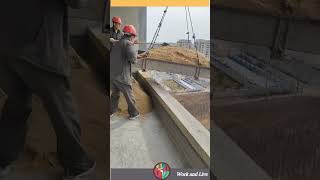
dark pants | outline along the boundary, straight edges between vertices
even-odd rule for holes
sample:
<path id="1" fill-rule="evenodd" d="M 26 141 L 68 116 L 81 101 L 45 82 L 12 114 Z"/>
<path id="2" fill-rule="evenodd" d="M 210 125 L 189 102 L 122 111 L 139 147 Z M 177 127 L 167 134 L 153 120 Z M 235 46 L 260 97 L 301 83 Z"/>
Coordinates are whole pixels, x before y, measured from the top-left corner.
<path id="1" fill-rule="evenodd" d="M 128 105 L 128 112 L 130 116 L 135 116 L 139 114 L 137 109 L 135 105 L 135 100 L 133 95 L 133 91 L 131 86 L 117 81 L 113 81 L 111 87 L 112 92 L 111 97 L 111 114 L 116 112 L 118 109 L 119 100 L 120 96 L 120 92 L 123 93 L 124 96 Z"/>
<path id="2" fill-rule="evenodd" d="M 73 99 L 71 93 L 69 80 L 64 76 L 49 72 L 41 69 L 20 59 L 12 59 L 0 57 L 0 88 L 6 93 L 8 97 L 2 110 L 0 121 L 0 165 L 5 166 L 11 163 L 17 159 L 19 154 L 23 149 L 25 142 L 27 130 L 27 121 L 32 109 L 32 93 L 40 97 L 50 117 L 57 139 L 57 152 L 61 163 L 66 169 L 77 170 L 87 169 L 93 162 L 88 156 L 80 143 L 80 133 L 79 118 L 74 106 Z"/>

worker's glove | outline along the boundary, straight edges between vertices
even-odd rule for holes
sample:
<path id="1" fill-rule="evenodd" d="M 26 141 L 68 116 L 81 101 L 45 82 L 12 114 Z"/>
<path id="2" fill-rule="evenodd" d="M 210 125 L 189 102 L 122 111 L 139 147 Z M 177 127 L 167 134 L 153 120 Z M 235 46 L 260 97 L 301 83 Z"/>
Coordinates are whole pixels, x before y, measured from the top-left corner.
<path id="1" fill-rule="evenodd" d="M 76 9 L 83 8 L 88 6 L 88 0 L 65 0 L 65 4 L 71 7 L 72 8 Z"/>
<path id="2" fill-rule="evenodd" d="M 137 58 L 140 59 L 142 59 L 147 57 L 147 53 L 145 51 L 144 53 L 138 54 Z"/>
<path id="3" fill-rule="evenodd" d="M 110 38 L 110 42 L 113 43 L 118 42 L 120 40 L 115 40 L 114 38 Z"/>

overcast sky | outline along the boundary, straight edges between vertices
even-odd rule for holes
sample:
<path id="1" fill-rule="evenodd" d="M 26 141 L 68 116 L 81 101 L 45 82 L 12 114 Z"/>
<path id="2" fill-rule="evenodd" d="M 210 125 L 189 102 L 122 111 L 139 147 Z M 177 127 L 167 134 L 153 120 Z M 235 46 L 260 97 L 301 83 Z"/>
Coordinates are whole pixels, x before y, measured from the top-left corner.
<path id="1" fill-rule="evenodd" d="M 157 42 L 175 42 L 180 39 L 187 39 L 187 27 L 186 20 L 185 7 L 169 7 L 162 26 L 158 37 Z M 210 7 L 190 7 L 190 11 L 194 29 L 196 35 L 196 39 L 210 39 Z M 165 7 L 148 7 L 147 10 L 147 41 L 151 41 L 154 34 L 157 28 L 163 14 Z M 192 37 L 192 32 L 191 27 L 189 22 L 190 39 Z"/>

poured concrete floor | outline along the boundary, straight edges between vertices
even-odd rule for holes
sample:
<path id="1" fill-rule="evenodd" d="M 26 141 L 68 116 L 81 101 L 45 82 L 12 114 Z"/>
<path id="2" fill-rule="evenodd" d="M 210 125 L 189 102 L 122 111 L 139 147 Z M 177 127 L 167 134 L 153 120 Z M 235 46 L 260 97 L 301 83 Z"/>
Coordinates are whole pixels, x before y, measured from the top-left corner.
<path id="1" fill-rule="evenodd" d="M 138 119 L 133 121 L 129 120 L 125 117 L 115 116 L 111 118 L 110 127 L 111 144 L 110 151 L 110 162 L 111 168 L 153 168 L 156 163 L 161 162 L 166 162 L 173 168 L 181 168 L 185 167 L 179 155 L 170 139 L 166 130 L 162 125 L 154 111 L 150 113 L 142 116 Z"/>
<path id="2" fill-rule="evenodd" d="M 3 178 L 0 178 L 2 180 L 61 180 L 62 178 L 56 175 L 56 176 L 53 175 L 48 173 L 40 172 L 34 172 L 31 174 L 32 173 L 26 174 L 13 174 Z M 86 177 L 81 178 L 81 180 L 101 180 L 95 176 L 88 176 Z"/>

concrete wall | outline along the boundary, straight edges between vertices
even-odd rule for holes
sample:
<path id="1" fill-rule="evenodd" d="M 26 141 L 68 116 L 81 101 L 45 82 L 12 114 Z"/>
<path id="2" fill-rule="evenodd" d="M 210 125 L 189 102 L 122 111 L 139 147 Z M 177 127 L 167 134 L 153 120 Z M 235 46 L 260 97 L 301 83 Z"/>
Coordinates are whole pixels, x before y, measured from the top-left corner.
<path id="1" fill-rule="evenodd" d="M 123 24 L 123 25 L 127 24 L 131 24 L 135 26 L 138 32 L 138 35 L 139 41 L 144 42 L 146 41 L 147 35 L 147 12 L 147 8 L 145 7 L 111 7 L 110 12 L 110 24 L 112 27 L 112 23 L 111 20 L 113 16 L 119 16 L 122 18 Z M 139 49 L 144 49 L 144 46 L 140 46 Z"/>
<path id="2" fill-rule="evenodd" d="M 214 34 L 214 38 L 219 39 L 237 42 L 249 43 L 259 45 L 268 46 L 272 46 L 276 25 L 276 20 L 272 18 L 264 16 L 254 16 L 249 14 L 217 9 L 218 10 L 213 10 L 212 23 L 212 29 Z"/>
<path id="3" fill-rule="evenodd" d="M 287 47 L 288 49 L 293 50 L 320 54 L 320 22 L 316 23 L 299 21 L 293 21 L 289 26 L 288 38 Z"/>
<path id="4" fill-rule="evenodd" d="M 71 9 L 70 7 L 69 14 L 70 34 L 72 36 L 80 36 L 85 35 L 88 26 L 101 26 L 103 22 L 104 10 L 104 0 L 89 0 L 89 2 L 88 7 L 80 9 Z"/>
<path id="5" fill-rule="evenodd" d="M 221 8 L 215 7 L 212 11 L 212 21 L 213 31 L 211 36 L 220 39 L 230 41 L 246 43 L 258 45 L 272 47 L 276 34 L 277 30 L 277 25 L 280 19 L 279 17 L 268 16 L 266 15 L 254 13 L 240 11 L 232 9 Z M 297 51 L 301 51 L 305 52 L 310 53 L 320 54 L 320 48 L 319 44 L 320 40 L 320 21 L 315 21 L 296 19 L 283 19 L 289 22 L 289 27 L 287 45 L 287 49 Z"/>

